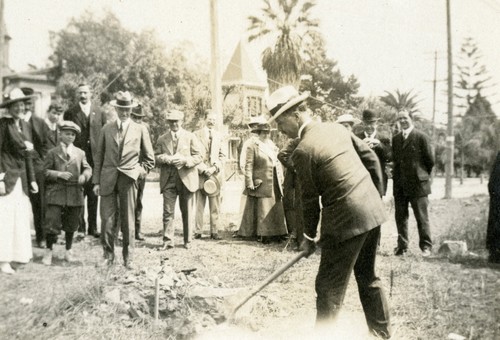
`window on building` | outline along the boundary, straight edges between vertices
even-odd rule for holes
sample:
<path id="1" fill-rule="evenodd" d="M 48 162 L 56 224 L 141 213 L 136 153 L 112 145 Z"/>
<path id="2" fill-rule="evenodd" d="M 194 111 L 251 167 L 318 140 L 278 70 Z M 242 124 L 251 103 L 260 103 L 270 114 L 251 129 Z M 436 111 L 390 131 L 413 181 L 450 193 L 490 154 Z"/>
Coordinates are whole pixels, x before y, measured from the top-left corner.
<path id="1" fill-rule="evenodd" d="M 253 96 L 248 96 L 247 99 L 248 116 L 250 117 L 257 116 L 262 114 L 262 99 L 261 97 Z"/>

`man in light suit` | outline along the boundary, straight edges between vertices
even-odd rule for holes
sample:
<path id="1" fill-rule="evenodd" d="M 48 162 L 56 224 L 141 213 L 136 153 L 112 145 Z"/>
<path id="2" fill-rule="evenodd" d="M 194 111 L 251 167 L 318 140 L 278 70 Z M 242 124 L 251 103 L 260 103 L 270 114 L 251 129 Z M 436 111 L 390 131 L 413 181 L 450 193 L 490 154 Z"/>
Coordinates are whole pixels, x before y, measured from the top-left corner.
<path id="1" fill-rule="evenodd" d="M 196 193 L 196 212 L 195 239 L 201 239 L 202 236 L 204 211 L 207 198 L 208 198 L 210 215 L 210 238 L 216 240 L 222 239 L 218 233 L 218 222 L 221 198 L 220 191 L 220 187 L 223 183 L 223 163 L 225 156 L 222 150 L 222 137 L 220 133 L 214 129 L 216 122 L 216 114 L 209 112 L 206 118 L 205 127 L 194 132 L 200 142 L 202 148 L 201 152 L 203 156 L 203 161 L 197 165 L 200 185 L 199 189 Z M 204 182 L 212 176 L 214 175 L 219 185 L 218 189 L 214 195 L 207 195 L 203 189 Z"/>
<path id="2" fill-rule="evenodd" d="M 381 281 L 375 274 L 375 261 L 380 235 L 380 225 L 388 219 L 380 195 L 382 178 L 380 165 L 374 152 L 361 140 L 337 123 L 318 123 L 313 121 L 306 103 L 308 93 L 300 94 L 293 86 L 285 86 L 275 91 L 268 99 L 267 106 L 272 116 L 268 122 L 276 121 L 279 130 L 290 138 L 301 138 L 292 155 L 292 160 L 301 185 L 304 220 L 304 240 L 302 246 L 308 256 L 314 253 L 316 245 L 315 241 L 319 219 L 321 213 L 321 233 L 319 243 L 322 248 L 319 270 L 316 278 L 317 308 L 317 326 L 326 326 L 336 318 L 341 307 L 350 276 L 354 268 L 360 298 L 370 331 L 380 337 L 390 338 L 389 312 Z M 376 186 L 372 177 L 378 182 Z"/>
<path id="3" fill-rule="evenodd" d="M 81 84 L 77 86 L 76 94 L 79 102 L 74 106 L 68 109 L 64 114 L 63 119 L 72 121 L 80 127 L 81 132 L 77 137 L 74 143 L 75 146 L 83 150 L 86 154 L 87 160 L 91 167 L 94 167 L 97 154 L 97 145 L 100 133 L 102 128 L 106 122 L 105 116 L 97 105 L 91 101 L 92 90 L 88 84 Z M 93 181 L 88 181 L 84 186 L 84 194 L 87 204 L 87 215 L 88 229 L 87 231 L 85 220 L 85 207 L 82 209 L 80 221 L 79 232 L 83 233 L 87 233 L 97 238 L 99 234 L 97 230 L 97 220 L 98 198 L 93 191 Z"/>
<path id="4" fill-rule="evenodd" d="M 194 225 L 195 211 L 195 197 L 194 193 L 199 189 L 199 182 L 198 171 L 196 167 L 202 160 L 201 148 L 198 140 L 194 134 L 185 130 L 181 127 L 184 116 L 183 112 L 176 110 L 172 110 L 167 113 L 166 118 L 170 131 L 162 135 L 158 140 L 155 149 L 155 156 L 156 162 L 160 168 L 160 191 L 163 196 L 163 244 L 162 249 L 164 250 L 175 247 L 174 233 L 175 231 L 173 223 L 177 196 L 179 196 L 179 205 L 182 215 L 184 248 L 189 250 Z"/>
<path id="5" fill-rule="evenodd" d="M 411 114 L 405 110 L 398 112 L 398 118 L 402 131 L 393 137 L 392 141 L 393 149 L 393 188 L 395 207 L 395 215 L 398 234 L 398 243 L 394 254 L 398 256 L 403 255 L 407 252 L 408 244 L 408 222 L 409 214 L 408 205 L 410 204 L 414 213 L 420 238 L 419 245 L 424 257 L 431 256 L 432 243 L 428 213 L 428 196 L 431 192 L 430 174 L 434 165 L 434 159 L 431 145 L 427 136 L 422 132 L 414 128 Z"/>
<path id="6" fill-rule="evenodd" d="M 118 119 L 105 125 L 100 135 L 97 148 L 93 180 L 95 194 L 101 196 L 100 214 L 102 223 L 101 227 L 102 233 L 101 238 L 104 250 L 105 264 L 112 264 L 114 260 L 114 240 L 116 233 L 115 228 L 120 228 L 123 234 L 123 254 L 124 264 L 128 269 L 132 269 L 133 251 L 135 240 L 135 210 L 137 195 L 138 180 L 146 176 L 147 172 L 154 167 L 154 154 L 149 134 L 146 127 L 131 120 L 130 115 L 133 107 L 137 106 L 129 92 L 120 92 L 116 94 L 116 99 L 110 102 L 117 112 Z M 118 223 L 114 222 L 118 218 Z"/>

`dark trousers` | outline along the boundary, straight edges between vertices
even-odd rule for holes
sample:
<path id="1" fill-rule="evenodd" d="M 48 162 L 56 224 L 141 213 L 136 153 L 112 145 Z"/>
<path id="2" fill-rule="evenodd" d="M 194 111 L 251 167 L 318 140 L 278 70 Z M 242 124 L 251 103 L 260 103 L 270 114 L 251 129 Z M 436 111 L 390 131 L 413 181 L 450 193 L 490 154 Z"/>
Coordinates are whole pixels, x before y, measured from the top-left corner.
<path id="1" fill-rule="evenodd" d="M 105 258 L 114 259 L 115 236 L 118 233 L 116 228 L 120 228 L 123 236 L 123 257 L 125 261 L 131 260 L 133 255 L 133 250 L 135 242 L 135 208 L 137 196 L 137 182 L 133 179 L 121 173 L 119 173 L 115 187 L 113 192 L 109 195 L 101 197 L 100 216 L 101 214 L 101 239 L 103 246 Z"/>
<path id="2" fill-rule="evenodd" d="M 395 216 L 398 233 L 398 248 L 403 249 L 407 249 L 409 244 L 408 231 L 409 205 L 411 205 L 417 224 L 419 236 L 419 246 L 421 250 L 432 248 L 432 244 L 428 212 L 428 207 L 429 201 L 427 196 L 419 197 L 409 197 L 405 195 L 395 195 L 394 199 L 395 205 Z"/>
<path id="3" fill-rule="evenodd" d="M 80 218 L 80 223 L 79 232 L 86 233 L 90 235 L 94 235 L 97 231 L 97 220 L 98 200 L 98 196 L 95 195 L 93 191 L 93 184 L 91 179 L 83 185 L 84 191 L 84 197 L 86 197 L 87 207 L 84 206 L 81 211 Z M 85 220 L 85 210 L 87 212 L 88 230 Z"/>
<path id="4" fill-rule="evenodd" d="M 79 220 L 82 208 L 81 206 L 68 206 L 52 205 L 47 205 L 44 223 L 44 229 L 46 237 L 47 248 L 52 249 L 52 245 L 56 243 L 59 234 L 61 234 L 61 229 L 65 231 L 66 241 L 66 248 L 67 250 L 71 249 L 74 232 L 78 231 L 79 224 Z"/>
<path id="5" fill-rule="evenodd" d="M 137 190 L 137 197 L 135 213 L 135 234 L 137 235 L 142 232 L 141 231 L 141 221 L 143 205 L 142 204 L 142 199 L 145 187 L 146 182 L 146 178 L 145 177 L 142 179 L 138 179 L 137 181 L 138 185 Z"/>
<path id="6" fill-rule="evenodd" d="M 380 238 L 380 226 L 362 234 L 340 243 L 336 243 L 332 240 L 322 243 L 320 267 L 316 278 L 317 308 L 317 326 L 324 326 L 329 322 L 334 321 L 340 310 L 353 268 L 357 283 L 359 295 L 369 330 L 385 338 L 390 337 L 391 329 L 390 325 L 389 308 L 383 290 L 382 284 L 375 272 L 375 265 L 376 253 Z"/>
<path id="7" fill-rule="evenodd" d="M 173 247 L 175 244 L 174 239 L 175 231 L 174 222 L 175 204 L 178 195 L 179 198 L 179 207 L 181 211 L 183 227 L 183 234 L 184 244 L 190 243 L 192 236 L 192 232 L 194 228 L 195 218 L 195 195 L 187 189 L 177 174 L 172 176 L 171 181 L 167 183 L 163 191 L 163 240 L 169 242 Z"/>
<path id="8" fill-rule="evenodd" d="M 36 173 L 35 178 L 39 189 L 38 193 L 34 194 L 30 192 L 29 196 L 32 208 L 36 238 L 37 243 L 41 242 L 45 238 L 44 233 L 43 223 L 45 216 L 45 205 L 44 201 L 45 196 L 44 191 L 45 180 L 45 176 L 43 171 Z"/>

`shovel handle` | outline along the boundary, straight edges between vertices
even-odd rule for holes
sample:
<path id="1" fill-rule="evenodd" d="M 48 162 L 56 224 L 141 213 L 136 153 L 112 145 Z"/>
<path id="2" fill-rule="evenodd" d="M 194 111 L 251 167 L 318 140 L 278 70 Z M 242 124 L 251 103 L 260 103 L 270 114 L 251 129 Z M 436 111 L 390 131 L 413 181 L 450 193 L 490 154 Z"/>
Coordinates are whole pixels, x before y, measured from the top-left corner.
<path id="1" fill-rule="evenodd" d="M 249 300 L 260 291 L 277 278 L 301 259 L 307 255 L 307 251 L 303 250 L 286 263 L 284 264 L 278 269 L 269 276 L 263 281 L 262 281 L 260 285 L 256 287 L 232 310 L 231 315 L 232 316 Z"/>

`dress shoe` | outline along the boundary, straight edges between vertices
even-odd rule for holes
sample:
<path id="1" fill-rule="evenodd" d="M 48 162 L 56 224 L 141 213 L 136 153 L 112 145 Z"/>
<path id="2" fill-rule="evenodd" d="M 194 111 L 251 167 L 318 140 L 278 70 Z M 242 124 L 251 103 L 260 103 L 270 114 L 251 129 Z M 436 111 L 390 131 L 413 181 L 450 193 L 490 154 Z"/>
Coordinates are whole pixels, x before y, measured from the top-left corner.
<path id="1" fill-rule="evenodd" d="M 211 237 L 210 238 L 214 240 L 222 240 L 223 238 L 216 233 L 215 234 L 211 234 Z"/>
<path id="2" fill-rule="evenodd" d="M 158 249 L 161 250 L 166 250 L 174 248 L 174 245 L 170 242 L 163 242 L 163 245 Z"/>
<path id="3" fill-rule="evenodd" d="M 113 265 L 114 264 L 114 260 L 112 259 L 107 258 L 105 259 L 99 264 L 98 265 L 98 266 L 103 267 L 109 267 Z"/>
<path id="4" fill-rule="evenodd" d="M 46 247 L 46 242 L 42 240 L 43 241 L 36 241 L 36 244 L 38 248 L 40 248 L 45 249 Z"/>
<path id="5" fill-rule="evenodd" d="M 42 259 L 42 264 L 46 265 L 47 266 L 51 266 L 52 264 L 52 259 L 53 251 L 51 249 L 47 249 Z"/>
<path id="6" fill-rule="evenodd" d="M 1 262 L 0 266 L 0 270 L 2 273 L 9 274 L 15 274 L 15 271 L 11 266 L 9 262 Z"/>
<path id="7" fill-rule="evenodd" d="M 96 232 L 92 235 L 96 238 L 100 238 L 100 233 L 98 232 Z"/>
<path id="8" fill-rule="evenodd" d="M 137 233 L 135 236 L 135 239 L 139 241 L 144 241 L 145 239 L 142 235 L 141 233 Z"/>
<path id="9" fill-rule="evenodd" d="M 422 251 L 422 256 L 425 257 L 430 257 L 432 253 L 431 254 L 431 249 L 429 248 L 424 248 Z"/>
<path id="10" fill-rule="evenodd" d="M 68 262 L 73 263 L 71 262 L 75 262 L 77 261 L 72 252 L 72 250 L 66 250 L 65 256 L 65 260 Z"/>
<path id="11" fill-rule="evenodd" d="M 394 255 L 397 256 L 402 256 L 406 254 L 407 253 L 407 249 L 406 248 L 402 248 L 396 247 L 394 251 Z"/>
<path id="12" fill-rule="evenodd" d="M 136 270 L 137 268 L 134 262 L 130 260 L 124 260 L 124 265 L 127 270 Z"/>
<path id="13" fill-rule="evenodd" d="M 183 247 L 186 249 L 191 249 L 191 243 L 185 243 Z"/>
<path id="14" fill-rule="evenodd" d="M 195 239 L 201 239 L 202 237 L 203 236 L 199 233 L 195 233 L 194 238 Z"/>

